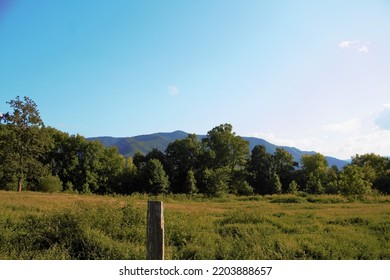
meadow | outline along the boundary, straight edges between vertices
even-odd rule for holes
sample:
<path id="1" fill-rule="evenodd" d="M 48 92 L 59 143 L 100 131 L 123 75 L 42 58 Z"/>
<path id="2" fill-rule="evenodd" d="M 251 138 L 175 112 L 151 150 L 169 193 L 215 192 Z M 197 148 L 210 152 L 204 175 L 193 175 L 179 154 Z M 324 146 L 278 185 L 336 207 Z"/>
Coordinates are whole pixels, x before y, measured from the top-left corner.
<path id="1" fill-rule="evenodd" d="M 220 198 L 190 197 L 183 195 L 173 195 L 150 197 L 141 195 L 123 196 L 107 196 L 28 192 L 21 193 L 0 191 L 0 259 L 56 259 L 104 259 L 136 259 L 141 260 L 146 258 L 146 207 L 148 199 L 162 200 L 164 204 L 165 234 L 165 259 L 204 259 L 208 260 L 227 259 L 257 259 L 290 260 L 310 259 L 331 260 L 343 259 L 390 260 L 390 196 L 370 197 L 358 200 L 337 195 L 280 195 L 241 197 L 231 196 Z"/>

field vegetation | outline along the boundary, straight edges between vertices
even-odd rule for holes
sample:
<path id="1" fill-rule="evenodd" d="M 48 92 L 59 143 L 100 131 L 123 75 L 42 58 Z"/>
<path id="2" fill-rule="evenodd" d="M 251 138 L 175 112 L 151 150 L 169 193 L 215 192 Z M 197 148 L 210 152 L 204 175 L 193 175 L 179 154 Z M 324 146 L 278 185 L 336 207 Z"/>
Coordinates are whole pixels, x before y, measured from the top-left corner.
<path id="1" fill-rule="evenodd" d="M 300 193 L 296 195 L 291 194 L 258 196 L 228 196 L 217 198 L 210 198 L 203 196 L 170 195 L 151 197 L 164 202 L 165 233 L 165 259 L 281 259 L 285 260 L 298 259 L 362 259 L 373 260 L 390 259 L 390 200 L 388 196 L 369 197 L 358 200 L 337 195 L 311 195 Z M 61 193 L 18 192 L 0 191 L 0 259 L 105 259 L 146 259 L 146 207 L 149 197 L 139 194 L 124 196 L 81 195 Z"/>

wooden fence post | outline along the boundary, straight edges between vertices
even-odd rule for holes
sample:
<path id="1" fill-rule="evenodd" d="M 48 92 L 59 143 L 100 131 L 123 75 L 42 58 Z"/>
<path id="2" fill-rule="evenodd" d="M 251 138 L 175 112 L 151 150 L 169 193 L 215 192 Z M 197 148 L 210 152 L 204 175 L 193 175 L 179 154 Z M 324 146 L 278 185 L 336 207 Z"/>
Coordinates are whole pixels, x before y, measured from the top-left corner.
<path id="1" fill-rule="evenodd" d="M 147 260 L 164 260 L 164 228 L 163 205 L 163 201 L 148 201 L 147 214 Z"/>

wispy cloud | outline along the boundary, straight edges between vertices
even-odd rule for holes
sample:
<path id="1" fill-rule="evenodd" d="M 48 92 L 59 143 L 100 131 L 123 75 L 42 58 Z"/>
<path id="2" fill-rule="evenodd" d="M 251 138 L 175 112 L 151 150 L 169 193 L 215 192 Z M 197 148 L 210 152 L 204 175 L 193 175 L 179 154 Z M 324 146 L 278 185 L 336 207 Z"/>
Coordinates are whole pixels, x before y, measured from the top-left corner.
<path id="1" fill-rule="evenodd" d="M 357 51 L 357 52 L 364 53 L 368 53 L 369 51 L 368 47 L 370 44 L 370 42 L 369 41 L 365 42 L 363 42 L 360 40 L 344 40 L 339 43 L 339 47 L 343 49 L 347 49 L 350 48 Z"/>
<path id="2" fill-rule="evenodd" d="M 359 52 L 369 53 L 368 52 L 368 47 L 367 46 L 363 46 L 359 48 L 358 51 Z"/>
<path id="3" fill-rule="evenodd" d="M 348 48 L 352 45 L 358 44 L 361 42 L 358 40 L 343 40 L 345 41 L 341 41 L 339 44 L 340 47 L 343 48 Z"/>
<path id="4" fill-rule="evenodd" d="M 384 104 L 376 110 L 360 116 L 351 118 L 322 126 L 322 134 L 312 134 L 289 136 L 280 136 L 274 131 L 252 133 L 251 136 L 262 138 L 276 145 L 289 146 L 295 147 L 302 150 L 315 151 L 330 156 L 334 156 L 341 159 L 347 159 L 356 154 L 375 153 L 385 156 L 389 156 L 390 146 L 390 103 Z"/>
<path id="5" fill-rule="evenodd" d="M 348 133 L 356 131 L 360 128 L 361 124 L 361 122 L 359 119 L 355 118 L 354 118 L 343 122 L 330 124 L 324 126 L 324 130 L 330 132 Z"/>
<path id="6" fill-rule="evenodd" d="M 263 139 L 273 144 L 281 146 L 285 146 L 294 147 L 298 148 L 302 150 L 313 150 L 314 147 L 320 142 L 325 142 L 323 141 L 325 140 L 313 137 L 285 138 L 277 136 L 272 132 L 256 132 L 251 134 L 251 136 Z"/>
<path id="7" fill-rule="evenodd" d="M 377 118 L 375 119 L 375 123 L 379 129 L 384 130 L 390 130 L 390 104 L 384 104 L 382 109 Z"/>
<path id="8" fill-rule="evenodd" d="M 175 85 L 169 85 L 168 87 L 168 91 L 171 96 L 175 96 L 179 94 L 179 88 Z"/>

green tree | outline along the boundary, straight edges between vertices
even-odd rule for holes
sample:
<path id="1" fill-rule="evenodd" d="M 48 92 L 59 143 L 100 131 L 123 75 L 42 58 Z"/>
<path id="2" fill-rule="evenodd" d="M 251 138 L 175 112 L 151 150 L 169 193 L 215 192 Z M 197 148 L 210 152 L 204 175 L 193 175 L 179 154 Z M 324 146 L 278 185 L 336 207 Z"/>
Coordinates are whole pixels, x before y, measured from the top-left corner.
<path id="1" fill-rule="evenodd" d="M 48 175 L 47 176 L 41 177 L 38 183 L 36 190 L 39 191 L 44 192 L 48 192 L 52 193 L 53 192 L 59 192 L 63 190 L 63 186 L 61 181 L 59 177 L 58 176 Z"/>
<path id="2" fill-rule="evenodd" d="M 325 190 L 326 177 L 327 173 L 328 165 L 326 157 L 319 153 L 314 154 L 307 154 L 302 156 L 301 160 L 303 173 L 304 173 L 306 181 L 306 190 L 311 193 L 323 193 Z"/>
<path id="3" fill-rule="evenodd" d="M 184 184 L 184 192 L 187 194 L 192 195 L 197 193 L 198 191 L 198 189 L 196 185 L 196 181 L 195 174 L 193 170 L 189 170 L 187 173 L 186 180 Z"/>
<path id="4" fill-rule="evenodd" d="M 253 188 L 247 181 L 243 180 L 238 180 L 240 181 L 235 182 L 236 186 L 234 189 L 236 195 L 249 196 L 254 194 L 254 190 Z"/>
<path id="5" fill-rule="evenodd" d="M 341 192 L 345 195 L 362 196 L 371 194 L 371 189 L 372 183 L 367 179 L 363 168 L 356 165 L 348 165 L 343 168 L 340 174 L 339 185 Z"/>
<path id="6" fill-rule="evenodd" d="M 200 189 L 207 194 L 219 194 L 225 192 L 237 192 L 233 189 L 238 185 L 231 181 L 232 179 L 243 176 L 249 155 L 249 143 L 235 134 L 232 130 L 232 125 L 228 124 L 221 124 L 208 132 L 206 137 L 202 139 L 201 148 L 201 153 L 199 157 L 199 160 L 203 165 L 198 173 L 200 178 L 201 185 Z M 242 172 L 242 176 L 238 174 Z"/>
<path id="7" fill-rule="evenodd" d="M 147 160 L 146 161 L 146 157 L 139 151 L 136 151 L 133 157 L 133 162 L 136 167 L 138 170 L 142 169 L 142 168 L 145 164 Z"/>
<path id="8" fill-rule="evenodd" d="M 187 193 L 188 191 L 185 186 L 189 182 L 187 177 L 189 171 L 193 172 L 195 177 L 198 169 L 198 165 L 200 152 L 200 143 L 197 138 L 196 134 L 189 134 L 186 138 L 181 140 L 177 140 L 173 142 L 168 145 L 165 152 L 166 170 L 171 182 L 171 188 L 172 192 L 177 193 Z"/>
<path id="9" fill-rule="evenodd" d="M 292 155 L 282 148 L 276 148 L 276 150 L 272 157 L 272 161 L 274 172 L 278 175 L 279 179 L 280 184 L 281 182 L 282 188 L 282 192 L 287 190 L 290 182 L 292 181 L 292 178 L 295 167 L 297 164 L 294 160 Z M 276 177 L 273 178 L 276 179 Z"/>
<path id="10" fill-rule="evenodd" d="M 262 194 L 268 194 L 272 193 L 272 183 L 274 171 L 273 168 L 273 162 L 272 155 L 267 152 L 265 146 L 261 145 L 256 145 L 252 150 L 250 160 L 248 163 L 248 181 L 253 188 L 255 192 Z"/>
<path id="11" fill-rule="evenodd" d="M 222 167 L 211 169 L 205 168 L 203 177 L 205 188 L 205 193 L 210 196 L 220 197 L 225 195 L 228 193 L 229 189 L 230 174 L 230 170 L 229 168 L 225 166 L 226 167 Z"/>
<path id="12" fill-rule="evenodd" d="M 146 154 L 145 158 L 145 162 L 149 161 L 151 159 L 158 159 L 163 165 L 165 169 L 165 154 L 161 151 L 155 148 L 154 147 L 151 151 Z"/>
<path id="13" fill-rule="evenodd" d="M 232 130 L 232 125 L 228 124 L 221 124 L 208 132 L 206 138 L 202 139 L 202 143 L 205 150 L 211 151 L 212 157 L 212 167 L 216 168 L 223 167 L 227 167 L 231 170 L 239 169 L 243 169 L 245 166 L 249 156 L 249 143 L 240 137 L 236 135 Z"/>
<path id="14" fill-rule="evenodd" d="M 279 177 L 277 173 L 274 173 L 272 177 L 272 193 L 275 194 L 281 194 L 282 192 L 282 183 L 280 181 Z"/>
<path id="15" fill-rule="evenodd" d="M 162 163 L 157 159 L 150 159 L 141 170 L 142 180 L 145 192 L 150 193 L 156 195 L 162 193 L 167 193 L 169 190 L 169 179 L 164 170 Z"/>
<path id="16" fill-rule="evenodd" d="M 389 177 L 390 171 L 390 159 L 373 153 L 367 153 L 369 154 L 357 155 L 352 158 L 352 164 L 363 168 L 366 178 L 372 183 L 372 187 L 379 190 L 384 193 L 389 193 L 390 189 L 389 183 L 390 183 Z"/>
<path id="17" fill-rule="evenodd" d="M 2 154 L 2 162 L 8 164 L 12 170 L 6 170 L 12 172 L 12 176 L 17 178 L 17 191 L 22 191 L 23 185 L 23 181 L 29 178 L 37 178 L 38 174 L 42 172 L 43 168 L 41 161 L 44 154 L 50 145 L 50 139 L 42 128 L 44 128 L 44 124 L 41 118 L 35 102 L 28 97 L 24 97 L 22 101 L 18 95 L 15 100 L 7 102 L 13 110 L 13 112 L 1 115 L 0 120 L 5 123 L 6 128 L 2 128 L 0 136 L 1 138 L 0 142 L 4 145 L 2 149 L 7 152 Z"/>
<path id="18" fill-rule="evenodd" d="M 53 174 L 59 176 L 64 185 L 66 191 L 68 186 L 72 186 L 73 189 L 81 193 L 86 193 L 90 192 L 97 193 L 111 193 L 116 191 L 119 183 L 118 181 L 121 173 L 124 168 L 124 158 L 118 153 L 116 148 L 110 147 L 106 148 L 99 141 L 89 141 L 79 135 L 74 135 L 70 136 L 66 133 L 50 128 L 50 134 L 54 143 L 53 147 L 48 154 L 46 158 Z"/>
<path id="19" fill-rule="evenodd" d="M 336 194 L 340 192 L 338 183 L 339 175 L 339 170 L 337 166 L 333 165 L 327 170 L 326 181 L 325 193 L 330 194 Z"/>
<path id="20" fill-rule="evenodd" d="M 287 192 L 287 193 L 292 194 L 297 194 L 299 189 L 299 186 L 295 180 L 293 180 L 289 185 Z"/>

